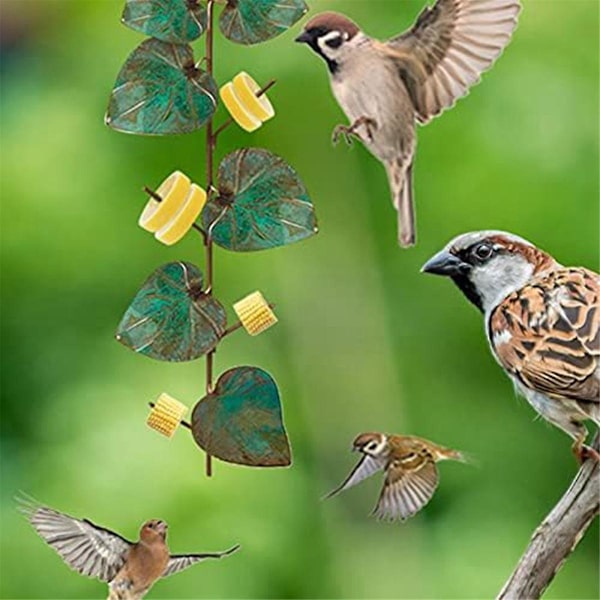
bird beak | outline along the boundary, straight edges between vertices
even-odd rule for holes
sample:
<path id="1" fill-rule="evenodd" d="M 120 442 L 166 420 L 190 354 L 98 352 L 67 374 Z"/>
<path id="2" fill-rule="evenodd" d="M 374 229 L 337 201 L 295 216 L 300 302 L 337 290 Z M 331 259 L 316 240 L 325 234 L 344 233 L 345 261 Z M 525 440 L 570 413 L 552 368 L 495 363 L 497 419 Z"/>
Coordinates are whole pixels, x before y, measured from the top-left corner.
<path id="1" fill-rule="evenodd" d="M 305 31 L 304 32 L 297 37 L 296 37 L 294 41 L 298 43 L 308 43 L 312 41 L 312 36 L 309 32 Z"/>
<path id="2" fill-rule="evenodd" d="M 465 275 L 473 268 L 469 264 L 464 262 L 450 252 L 443 250 L 435 255 L 426 262 L 421 269 L 421 272 L 426 273 L 452 277 L 460 275 Z"/>
<path id="3" fill-rule="evenodd" d="M 166 534 L 168 527 L 167 523 L 166 523 L 163 521 L 161 521 L 157 526 L 157 531 L 163 535 L 167 535 Z"/>

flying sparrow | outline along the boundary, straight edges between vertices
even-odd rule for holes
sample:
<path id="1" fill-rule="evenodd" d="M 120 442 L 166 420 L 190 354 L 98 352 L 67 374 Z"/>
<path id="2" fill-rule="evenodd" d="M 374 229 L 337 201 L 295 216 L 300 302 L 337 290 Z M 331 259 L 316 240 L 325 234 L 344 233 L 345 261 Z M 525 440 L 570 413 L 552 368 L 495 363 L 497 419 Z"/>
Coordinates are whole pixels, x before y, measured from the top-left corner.
<path id="1" fill-rule="evenodd" d="M 334 143 L 342 134 L 358 137 L 385 166 L 388 175 L 393 204 L 398 213 L 400 246 L 407 247 L 415 244 L 415 218 L 413 200 L 412 172 L 416 146 L 416 123 L 425 124 L 466 95 L 471 86 L 479 82 L 481 74 L 489 69 L 507 45 L 516 26 L 520 5 L 519 0 L 439 0 L 432 6 L 424 9 L 411 29 L 385 42 L 369 37 L 352 21 L 342 14 L 327 12 L 317 15 L 307 23 L 303 32 L 295 41 L 307 44 L 326 61 L 329 71 L 333 93 L 351 123 L 350 127 L 338 126 L 334 131 Z"/>
<path id="2" fill-rule="evenodd" d="M 517 389 L 544 418 L 574 438 L 573 451 L 580 461 L 591 455 L 598 459 L 597 451 L 584 445 L 588 432 L 583 422 L 589 419 L 600 426 L 600 276 L 582 267 L 563 267 L 551 256 L 520 237 L 500 231 L 471 232 L 457 237 L 423 266 L 422 271 L 451 277 L 467 298 L 483 312 L 487 337 L 494 356 L 514 383 Z"/>
<path id="3" fill-rule="evenodd" d="M 97 578 L 109 585 L 109 600 L 137 600 L 143 598 L 157 580 L 183 570 L 196 563 L 209 558 L 221 558 L 238 550 L 239 544 L 224 552 L 170 555 L 166 542 L 167 524 L 160 520 L 148 520 L 141 528 L 139 541 L 134 543 L 109 530 L 98 526 L 86 519 L 80 520 L 46 507 L 30 503 L 21 502 L 21 508 L 36 531 L 61 557 L 72 569 L 85 576 Z"/>
<path id="4" fill-rule="evenodd" d="M 404 520 L 416 514 L 430 501 L 437 487 L 439 479 L 436 463 L 442 460 L 454 460 L 465 462 L 465 456 L 458 451 L 442 447 L 424 439 L 413 436 L 394 435 L 379 433 L 364 433 L 357 436 L 353 443 L 353 451 L 359 451 L 364 455 L 343 483 L 325 497 L 329 498 L 354 486 L 381 470 L 385 471 L 385 480 L 376 506 L 372 513 L 379 519 L 394 520 L 399 519 Z"/>

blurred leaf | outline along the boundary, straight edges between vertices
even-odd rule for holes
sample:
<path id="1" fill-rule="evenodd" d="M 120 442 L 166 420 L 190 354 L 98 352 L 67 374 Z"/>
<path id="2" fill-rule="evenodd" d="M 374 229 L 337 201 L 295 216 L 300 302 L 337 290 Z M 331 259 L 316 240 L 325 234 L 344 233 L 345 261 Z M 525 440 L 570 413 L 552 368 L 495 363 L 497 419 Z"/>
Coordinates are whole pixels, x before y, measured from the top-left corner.
<path id="1" fill-rule="evenodd" d="M 204 5 L 195 0 L 127 0 L 122 17 L 122 22 L 132 29 L 166 42 L 185 44 L 199 38 L 206 29 L 207 21 L 207 13 Z"/>
<path id="2" fill-rule="evenodd" d="M 119 324 L 116 339 L 134 351 L 158 360 L 177 362 L 193 360 L 205 354 L 215 348 L 226 327 L 226 313 L 221 304 L 211 296 L 205 295 L 202 290 L 203 281 L 202 274 L 195 265 L 184 262 L 173 262 L 162 266 L 151 275 L 136 295 Z"/>
<path id="3" fill-rule="evenodd" d="M 219 245 L 232 251 L 253 251 L 281 246 L 302 240 L 315 234 L 317 230 L 314 208 L 304 185 L 293 168 L 281 158 L 264 149 L 238 149 L 225 157 L 219 166 L 218 175 L 218 193 L 211 198 L 203 210 L 202 219 L 206 232 L 210 229 L 213 240 Z"/>
<path id="4" fill-rule="evenodd" d="M 135 49 L 128 58 L 119 73 L 112 92 L 106 117 L 106 124 L 117 130 L 135 134 L 162 135 L 187 133 L 201 128 L 214 113 L 217 103 L 217 88 L 213 79 L 205 72 L 195 67 L 192 49 L 188 45 L 171 44 L 154 39 L 148 39 Z"/>
<path id="5" fill-rule="evenodd" d="M 290 448 L 283 424 L 279 394 L 276 384 L 269 374 L 257 367 L 238 367 L 229 370 L 220 376 L 213 393 L 208 395 L 195 406 L 192 416 L 192 433 L 197 444 L 208 453 L 224 461 L 251 466 L 287 466 L 291 464 Z"/>
<path id="6" fill-rule="evenodd" d="M 227 38 L 236 43 L 250 45 L 271 39 L 282 33 L 299 20 L 309 10 L 304 0 L 228 0 L 227 5 L 220 15 L 219 25 L 222 32 Z"/>

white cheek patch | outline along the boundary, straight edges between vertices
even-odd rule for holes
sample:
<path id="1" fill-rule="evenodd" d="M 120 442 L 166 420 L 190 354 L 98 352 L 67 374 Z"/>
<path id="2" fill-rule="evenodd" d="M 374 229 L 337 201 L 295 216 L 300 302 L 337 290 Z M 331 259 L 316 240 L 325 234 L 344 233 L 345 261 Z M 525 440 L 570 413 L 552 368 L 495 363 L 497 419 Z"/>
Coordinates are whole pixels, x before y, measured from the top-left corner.
<path id="1" fill-rule="evenodd" d="M 523 258 L 515 255 L 501 255 L 493 258 L 482 266 L 473 268 L 470 278 L 481 298 L 483 307 L 486 312 L 493 308 L 508 295 L 524 286 L 532 276 L 533 270 L 533 265 Z"/>
<path id="2" fill-rule="evenodd" d="M 342 34 L 340 31 L 334 30 L 319 38 L 318 39 L 318 44 L 321 50 L 328 56 L 334 55 L 338 50 L 341 46 L 344 41 L 348 39 L 348 34 L 346 33 Z"/>

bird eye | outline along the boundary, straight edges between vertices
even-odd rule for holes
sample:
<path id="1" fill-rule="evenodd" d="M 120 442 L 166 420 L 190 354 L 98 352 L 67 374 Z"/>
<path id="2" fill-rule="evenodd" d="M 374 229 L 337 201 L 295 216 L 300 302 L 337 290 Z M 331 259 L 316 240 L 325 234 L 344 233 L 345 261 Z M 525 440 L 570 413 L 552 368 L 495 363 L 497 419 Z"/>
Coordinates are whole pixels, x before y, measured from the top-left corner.
<path id="1" fill-rule="evenodd" d="M 480 244 L 475 248 L 473 252 L 476 258 L 480 260 L 488 260 L 493 253 L 493 248 L 488 244 Z"/>
<path id="2" fill-rule="evenodd" d="M 338 34 L 334 37 L 325 41 L 325 44 L 329 47 L 333 49 L 339 48 L 341 46 L 343 39 L 342 41 L 342 36 Z"/>

